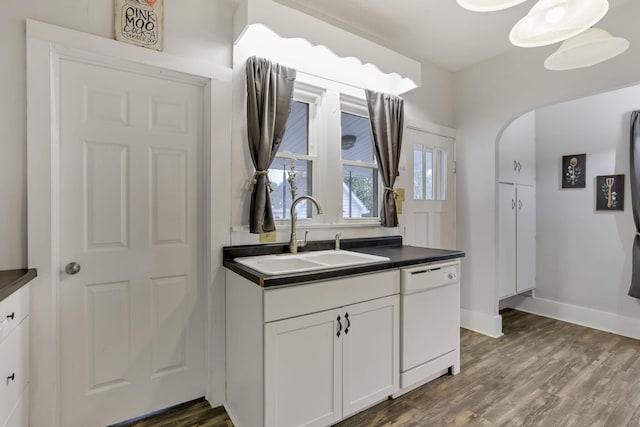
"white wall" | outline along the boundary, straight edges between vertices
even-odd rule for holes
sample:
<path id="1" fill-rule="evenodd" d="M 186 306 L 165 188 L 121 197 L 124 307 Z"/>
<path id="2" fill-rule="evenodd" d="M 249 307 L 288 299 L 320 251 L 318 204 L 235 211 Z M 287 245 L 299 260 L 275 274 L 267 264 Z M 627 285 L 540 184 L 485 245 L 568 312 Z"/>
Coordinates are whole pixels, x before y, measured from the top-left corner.
<path id="1" fill-rule="evenodd" d="M 29 18 L 113 39 L 114 27 L 114 0 L 64 0 L 48 1 L 26 0 L 3 0 L 0 4 L 0 76 L 0 172 L 0 265 L 0 270 L 27 267 L 26 228 L 26 136 L 25 19 Z M 232 6 L 231 0 L 165 0 L 165 52 L 209 61 L 214 64 L 227 67 L 231 66 Z"/>
<path id="2" fill-rule="evenodd" d="M 492 319 L 497 317 L 498 305 L 495 292 L 496 284 L 496 143 L 502 130 L 515 118 L 526 112 L 539 107 L 637 83 L 640 79 L 640 29 L 636 18 L 640 13 L 640 2 L 634 2 L 611 10 L 598 26 L 630 40 L 632 47 L 624 54 L 607 62 L 586 69 L 553 73 L 543 68 L 543 62 L 558 46 L 529 49 L 519 49 L 513 53 L 506 54 L 457 73 L 455 77 L 455 127 L 458 131 L 457 222 L 457 236 L 458 248 L 465 251 L 467 255 L 462 264 L 461 300 L 463 312 L 475 313 L 479 318 Z M 492 335 L 501 333 L 495 329 L 483 331 Z"/>
<path id="3" fill-rule="evenodd" d="M 426 62 L 422 62 L 422 86 L 407 93 L 401 96 L 405 99 L 405 116 L 417 119 L 448 127 L 454 127 L 454 74 L 435 65 Z"/>
<path id="4" fill-rule="evenodd" d="M 629 156 L 629 117 L 632 110 L 640 109 L 640 85 L 536 110 L 537 122 L 536 126 L 537 140 L 536 149 L 537 171 L 537 281 L 535 297 L 640 319 L 639 301 L 627 295 L 631 279 L 632 243 L 635 236 L 630 195 Z M 625 174 L 625 211 L 595 211 L 595 176 Z M 586 189 L 561 189 L 561 156 L 586 153 Z"/>

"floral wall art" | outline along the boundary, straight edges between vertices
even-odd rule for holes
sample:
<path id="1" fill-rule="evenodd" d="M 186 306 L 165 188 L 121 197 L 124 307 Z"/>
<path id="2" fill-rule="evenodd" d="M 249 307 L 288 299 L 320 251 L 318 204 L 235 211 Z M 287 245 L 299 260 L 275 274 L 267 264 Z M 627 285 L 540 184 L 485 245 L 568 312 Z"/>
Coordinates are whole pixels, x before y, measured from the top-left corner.
<path id="1" fill-rule="evenodd" d="M 596 176 L 596 210 L 613 210 L 624 211 L 624 175 L 608 175 L 604 176 Z"/>
<path id="2" fill-rule="evenodd" d="M 585 188 L 586 184 L 586 154 L 577 154 L 573 155 L 562 156 L 562 188 Z"/>

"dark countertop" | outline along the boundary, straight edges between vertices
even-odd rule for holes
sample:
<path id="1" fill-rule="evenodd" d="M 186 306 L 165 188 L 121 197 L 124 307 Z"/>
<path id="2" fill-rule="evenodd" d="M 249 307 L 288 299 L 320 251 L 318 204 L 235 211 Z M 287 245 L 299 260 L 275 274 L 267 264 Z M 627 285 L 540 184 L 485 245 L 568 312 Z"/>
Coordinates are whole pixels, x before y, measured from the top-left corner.
<path id="1" fill-rule="evenodd" d="M 223 247 L 223 265 L 230 270 L 263 287 L 281 286 L 335 278 L 353 275 L 387 270 L 426 263 L 460 258 L 465 256 L 463 251 L 403 246 L 401 236 L 393 236 L 379 238 L 341 239 L 341 249 L 388 257 L 390 261 L 379 263 L 337 268 L 293 274 L 271 275 L 266 275 L 233 261 L 238 257 L 288 253 L 288 244 L 277 244 L 233 246 Z M 334 239 L 325 241 L 309 242 L 304 251 L 325 250 L 334 248 Z"/>
<path id="2" fill-rule="evenodd" d="M 0 301 L 5 299 L 37 276 L 37 272 L 36 269 L 19 269 L 15 270 L 0 271 Z"/>

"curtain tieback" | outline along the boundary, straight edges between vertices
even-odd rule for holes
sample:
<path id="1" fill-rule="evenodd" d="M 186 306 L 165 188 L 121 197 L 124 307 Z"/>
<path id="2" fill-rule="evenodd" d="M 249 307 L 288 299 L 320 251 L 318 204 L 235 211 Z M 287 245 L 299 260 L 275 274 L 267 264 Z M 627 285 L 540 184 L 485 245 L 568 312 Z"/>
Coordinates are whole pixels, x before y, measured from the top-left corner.
<path id="1" fill-rule="evenodd" d="M 398 192 L 392 187 L 384 187 L 384 190 L 391 191 L 393 194 L 394 199 L 397 199 L 398 197 Z"/>
<path id="2" fill-rule="evenodd" d="M 265 175 L 267 180 L 267 184 L 269 191 L 269 192 L 273 192 L 273 189 L 270 181 L 268 175 L 268 171 L 266 170 L 256 170 L 253 175 L 252 179 L 252 183 L 251 190 L 252 192 L 257 182 L 257 178 L 262 175 Z"/>

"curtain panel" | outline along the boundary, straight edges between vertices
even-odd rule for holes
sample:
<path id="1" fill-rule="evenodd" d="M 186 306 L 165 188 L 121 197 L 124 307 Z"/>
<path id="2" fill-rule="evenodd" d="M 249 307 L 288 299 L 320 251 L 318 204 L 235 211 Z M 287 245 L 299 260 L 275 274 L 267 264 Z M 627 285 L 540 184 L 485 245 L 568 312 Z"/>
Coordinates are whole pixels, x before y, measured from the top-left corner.
<path id="1" fill-rule="evenodd" d="M 633 245 L 632 264 L 632 275 L 631 284 L 628 295 L 640 299 L 640 192 L 640 176 L 638 176 L 638 170 L 640 167 L 640 111 L 633 111 L 631 115 L 630 144 L 630 173 L 632 204 L 633 215 L 636 231 Z"/>
<path id="2" fill-rule="evenodd" d="M 296 70 L 281 65 L 263 58 L 251 57 L 246 61 L 247 117 L 248 145 L 255 171 L 253 178 L 250 209 L 250 233 L 261 233 L 275 231 L 275 225 L 270 198 L 271 187 L 268 176 L 268 169 L 272 162 L 284 137 L 285 129 L 292 102 L 294 82 L 296 77 Z"/>
<path id="3" fill-rule="evenodd" d="M 380 174 L 384 184 L 384 190 L 380 212 L 381 226 L 386 227 L 397 227 L 398 221 L 395 201 L 396 193 L 393 187 L 398 173 L 404 123 L 404 100 L 397 96 L 366 90 L 366 97 L 376 156 Z"/>

